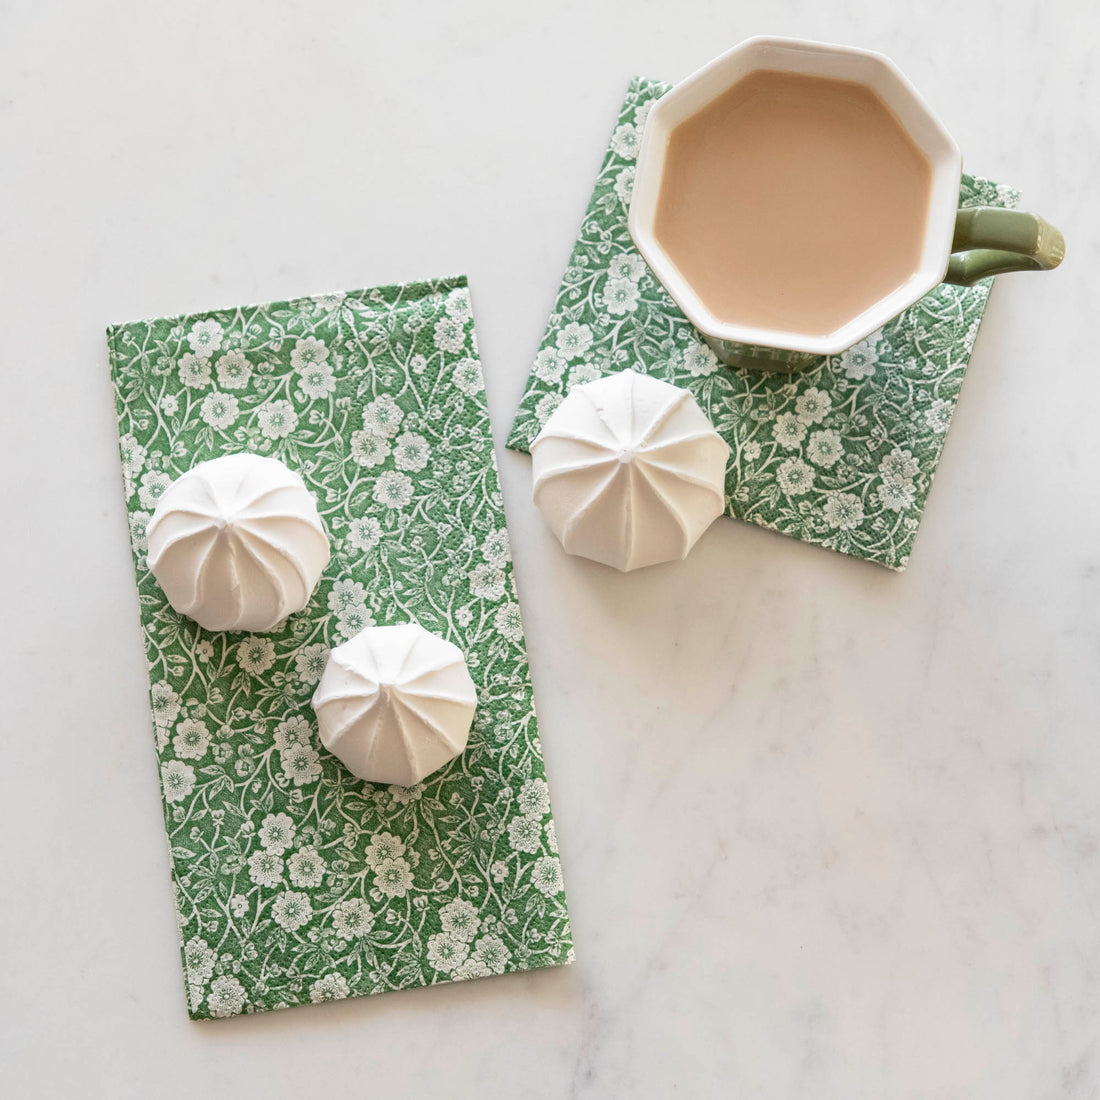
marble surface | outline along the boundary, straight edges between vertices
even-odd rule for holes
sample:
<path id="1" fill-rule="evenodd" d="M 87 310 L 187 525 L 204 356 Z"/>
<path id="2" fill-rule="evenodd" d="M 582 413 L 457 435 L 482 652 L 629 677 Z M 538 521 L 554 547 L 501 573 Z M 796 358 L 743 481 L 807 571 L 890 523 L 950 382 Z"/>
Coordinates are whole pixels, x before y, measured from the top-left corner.
<path id="1" fill-rule="evenodd" d="M 1098 8 L 1081 0 L 994 3 L 585 2 L 367 5 L 72 3 L 12 0 L 0 6 L 0 331 L 4 637 L 0 673 L 6 749 L 0 775 L 0 1094 L 11 1097 L 315 1097 L 323 1085 L 350 1094 L 469 1097 L 1080 1098 L 1100 1095 L 1100 551 L 1095 304 L 1100 292 Z M 637 72 L 676 80 L 732 42 L 759 32 L 798 34 L 877 47 L 894 56 L 958 137 L 970 169 L 1013 183 L 1068 236 L 1069 258 L 1056 276 L 1003 278 L 994 293 L 908 573 L 901 575 L 720 519 L 684 563 L 623 576 L 564 556 L 531 504 L 529 459 L 500 453 L 578 954 L 574 967 L 200 1026 L 185 1019 L 103 342 L 107 322 L 465 270 L 470 276 L 498 445 L 507 431 L 627 79 Z"/>

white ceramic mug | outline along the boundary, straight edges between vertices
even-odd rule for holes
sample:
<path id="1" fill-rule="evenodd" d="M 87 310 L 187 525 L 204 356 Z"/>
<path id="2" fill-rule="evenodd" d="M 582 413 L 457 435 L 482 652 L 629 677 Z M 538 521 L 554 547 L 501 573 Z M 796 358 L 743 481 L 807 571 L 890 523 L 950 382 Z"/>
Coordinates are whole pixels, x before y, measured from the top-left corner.
<path id="1" fill-rule="evenodd" d="M 1035 215 L 992 207 L 957 210 L 962 163 L 959 148 L 914 87 L 889 59 L 875 52 L 786 38 L 758 37 L 743 42 L 682 81 L 652 106 L 641 142 L 629 216 L 629 230 L 636 245 L 657 278 L 725 364 L 768 370 L 797 370 L 819 362 L 822 356 L 841 352 L 881 327 L 943 281 L 969 286 L 981 278 L 1008 271 L 1055 268 L 1065 254 L 1061 233 Z M 918 269 L 903 283 L 829 334 L 816 336 L 744 325 L 722 320 L 709 309 L 658 242 L 653 232 L 668 141 L 674 128 L 749 73 L 762 68 L 857 82 L 873 90 L 889 107 L 930 162 L 932 173 L 923 246 Z"/>

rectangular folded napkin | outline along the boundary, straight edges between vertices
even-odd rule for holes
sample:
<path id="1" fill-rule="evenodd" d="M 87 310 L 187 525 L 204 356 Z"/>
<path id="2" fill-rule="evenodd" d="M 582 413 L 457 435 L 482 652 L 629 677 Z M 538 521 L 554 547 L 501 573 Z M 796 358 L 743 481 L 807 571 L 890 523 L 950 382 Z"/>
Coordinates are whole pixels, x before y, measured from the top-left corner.
<path id="1" fill-rule="evenodd" d="M 572 958 L 571 937 L 466 279 L 461 277 L 119 325 L 107 330 L 124 477 L 189 1010 L 194 1018 L 218 1017 L 565 963 Z M 145 524 L 167 484 L 200 461 L 244 450 L 277 457 L 301 474 L 316 499 L 332 543 L 332 558 L 308 607 L 269 635 L 209 633 L 172 610 L 146 564 Z M 474 726 L 465 754 L 412 789 L 361 783 L 319 745 L 310 699 L 330 649 L 366 626 L 410 621 L 454 641 L 465 653 L 479 696 Z"/>
<path id="2" fill-rule="evenodd" d="M 553 410 L 574 385 L 630 367 L 691 390 L 732 450 L 727 477 L 727 512 L 731 516 L 898 570 L 905 569 L 993 280 L 969 288 L 940 286 L 889 324 L 848 351 L 799 374 L 763 373 L 723 367 L 649 270 L 629 237 L 627 218 L 639 142 L 649 106 L 672 86 L 638 77 L 630 85 L 508 441 L 508 447 L 525 452 Z M 963 176 L 960 205 L 1016 206 L 1017 192 L 986 180 Z"/>

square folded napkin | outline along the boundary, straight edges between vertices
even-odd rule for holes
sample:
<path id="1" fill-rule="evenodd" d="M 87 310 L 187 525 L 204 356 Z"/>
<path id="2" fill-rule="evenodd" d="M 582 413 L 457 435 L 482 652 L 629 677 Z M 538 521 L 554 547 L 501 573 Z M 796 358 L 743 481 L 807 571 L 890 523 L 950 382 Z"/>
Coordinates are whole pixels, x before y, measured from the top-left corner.
<path id="1" fill-rule="evenodd" d="M 821 365 L 796 374 L 751 372 L 722 366 L 647 267 L 628 235 L 627 217 L 640 138 L 650 105 L 672 85 L 639 77 L 631 83 L 508 440 L 509 448 L 525 451 L 562 398 L 575 384 L 630 367 L 691 390 L 732 450 L 727 477 L 728 515 L 901 571 L 906 566 L 993 280 L 968 288 L 941 285 L 879 331 L 841 355 L 827 357 Z M 963 176 L 960 205 L 1016 206 L 1018 193 L 990 181 Z"/>
<path id="2" fill-rule="evenodd" d="M 466 280 L 461 277 L 119 325 L 107 330 L 120 442 L 189 1010 L 194 1018 L 218 1017 L 565 963 L 572 958 L 571 938 Z M 146 566 L 145 524 L 167 484 L 200 461 L 245 450 L 278 457 L 301 475 L 316 498 L 333 546 L 332 558 L 308 607 L 269 635 L 209 633 L 173 610 Z M 466 753 L 412 789 L 359 782 L 319 745 L 310 699 L 329 649 L 366 627 L 414 620 L 457 644 L 466 655 L 479 696 Z"/>

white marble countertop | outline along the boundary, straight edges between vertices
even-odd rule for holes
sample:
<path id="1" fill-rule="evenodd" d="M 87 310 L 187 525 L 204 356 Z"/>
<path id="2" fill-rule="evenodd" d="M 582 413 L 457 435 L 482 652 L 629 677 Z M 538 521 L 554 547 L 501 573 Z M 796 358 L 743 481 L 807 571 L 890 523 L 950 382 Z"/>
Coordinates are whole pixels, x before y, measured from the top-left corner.
<path id="1" fill-rule="evenodd" d="M 1081 1098 L 1100 1095 L 1100 429 L 1100 380 L 1092 326 L 1100 291 L 1098 7 L 1080 0 L 962 3 L 652 2 L 219 4 L 12 2 L 0 6 L 0 326 L 2 497 L 4 767 L 0 768 L 0 1093 L 7 1097 L 314 1097 L 322 1094 L 472 1097 Z M 499 452 L 578 954 L 574 967 L 198 1026 L 185 1018 L 103 342 L 107 322 L 460 271 L 469 273 L 498 445 L 511 420 L 627 79 L 636 72 L 676 80 L 730 44 L 767 31 L 878 47 L 896 58 L 957 136 L 970 169 L 1012 183 L 1068 236 L 1069 258 L 1056 276 L 1003 278 L 994 292 L 909 570 L 902 576 L 730 521 L 716 522 L 686 564 L 622 576 L 563 555 L 530 502 L 527 457 Z M 671 767 L 670 739 L 691 746 Z"/>

